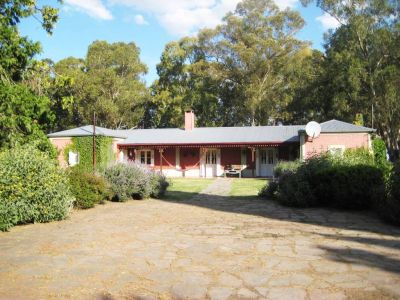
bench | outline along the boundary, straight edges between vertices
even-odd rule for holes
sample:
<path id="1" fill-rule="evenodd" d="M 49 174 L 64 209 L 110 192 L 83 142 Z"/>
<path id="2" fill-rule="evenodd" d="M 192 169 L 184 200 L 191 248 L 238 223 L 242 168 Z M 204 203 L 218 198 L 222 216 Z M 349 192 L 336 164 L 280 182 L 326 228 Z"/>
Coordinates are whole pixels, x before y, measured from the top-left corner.
<path id="1" fill-rule="evenodd" d="M 241 178 L 241 176 L 242 170 L 247 166 L 239 165 L 227 165 L 229 166 L 225 166 L 224 173 L 224 177 L 227 177 L 227 175 L 239 175 L 239 178 Z"/>

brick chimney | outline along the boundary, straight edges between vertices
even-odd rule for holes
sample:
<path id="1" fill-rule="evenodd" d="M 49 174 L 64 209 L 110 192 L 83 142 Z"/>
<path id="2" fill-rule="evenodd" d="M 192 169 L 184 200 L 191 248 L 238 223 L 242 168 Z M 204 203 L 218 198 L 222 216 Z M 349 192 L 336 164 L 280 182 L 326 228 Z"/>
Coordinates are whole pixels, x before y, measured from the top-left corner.
<path id="1" fill-rule="evenodd" d="M 186 131 L 190 131 L 190 130 L 194 129 L 195 120 L 195 116 L 193 110 L 189 110 L 185 111 L 185 129 Z"/>

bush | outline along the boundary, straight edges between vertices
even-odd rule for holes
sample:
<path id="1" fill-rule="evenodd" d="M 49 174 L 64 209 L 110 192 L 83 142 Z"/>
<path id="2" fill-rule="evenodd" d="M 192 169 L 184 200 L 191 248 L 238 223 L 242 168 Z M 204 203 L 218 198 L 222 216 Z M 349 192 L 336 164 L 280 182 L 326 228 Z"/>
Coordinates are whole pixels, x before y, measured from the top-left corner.
<path id="1" fill-rule="evenodd" d="M 387 197 L 381 202 L 376 203 L 378 210 L 382 218 L 387 221 L 394 224 L 400 225 L 400 162 L 397 162 L 392 170 L 389 180 L 388 185 L 388 190 Z"/>
<path id="2" fill-rule="evenodd" d="M 145 169 L 139 165 L 135 164 L 116 164 L 106 169 L 105 173 L 105 177 L 111 185 L 112 190 L 114 194 L 113 200 L 118 201 L 125 201 L 131 199 L 142 199 L 150 197 L 159 197 L 163 195 L 168 185 L 168 183 L 163 175 Z"/>
<path id="3" fill-rule="evenodd" d="M 285 205 L 297 207 L 327 206 L 339 208 L 352 209 L 366 209 L 371 207 L 374 201 L 380 201 L 384 198 L 385 188 L 382 170 L 374 165 L 374 156 L 366 149 L 352 149 L 345 151 L 342 156 L 337 155 L 323 154 L 313 157 L 302 163 L 294 162 L 292 164 L 284 163 L 278 165 L 276 169 L 276 174 L 279 175 L 278 179 L 276 195 L 278 201 Z"/>
<path id="4" fill-rule="evenodd" d="M 274 198 L 275 197 L 278 190 L 278 183 L 275 181 L 271 181 L 262 187 L 258 194 L 258 196 L 270 198 Z"/>
<path id="5" fill-rule="evenodd" d="M 0 153 L 0 230 L 7 230 L 14 225 L 33 222 L 46 222 L 64 219 L 68 214 L 72 206 L 74 198 L 70 190 L 68 179 L 66 175 L 62 170 L 58 168 L 56 162 L 48 157 L 46 154 L 38 150 L 35 145 L 26 145 L 23 147 L 17 147 Z"/>
<path id="6" fill-rule="evenodd" d="M 74 207 L 85 209 L 93 207 L 97 204 L 102 203 L 111 197 L 111 192 L 109 188 L 108 184 L 105 179 L 98 175 L 88 172 L 86 172 L 79 168 L 73 167 L 68 169 L 69 180 L 71 187 L 73 193 L 76 199 L 74 203 Z"/>
<path id="7" fill-rule="evenodd" d="M 294 161 L 279 161 L 277 165 L 275 166 L 274 171 L 274 175 L 275 177 L 279 177 L 284 173 L 288 172 L 290 173 L 294 173 L 301 165 L 301 164 L 300 160 L 296 160 Z"/>

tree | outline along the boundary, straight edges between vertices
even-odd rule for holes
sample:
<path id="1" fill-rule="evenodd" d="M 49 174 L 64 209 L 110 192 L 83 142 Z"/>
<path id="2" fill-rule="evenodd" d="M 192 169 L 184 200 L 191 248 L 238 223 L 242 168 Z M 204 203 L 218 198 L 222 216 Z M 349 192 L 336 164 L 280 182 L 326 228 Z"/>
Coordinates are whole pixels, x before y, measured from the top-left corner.
<path id="1" fill-rule="evenodd" d="M 3 80 L 10 80 L 17 81 L 21 79 L 22 74 L 31 61 L 34 55 L 40 52 L 41 48 L 39 42 L 34 42 L 25 37 L 21 37 L 18 31 L 17 26 L 22 18 L 33 16 L 38 20 L 47 33 L 51 34 L 54 26 L 58 19 L 58 9 L 47 5 L 38 6 L 36 0 L 5 0 L 0 2 L 0 75 Z"/>
<path id="2" fill-rule="evenodd" d="M 177 120 L 173 119 L 173 124 L 168 123 L 171 118 L 167 117 L 188 106 L 200 111 L 199 124 L 220 125 L 230 126 L 235 125 L 266 124 L 280 120 L 288 120 L 287 107 L 292 100 L 293 71 L 298 63 L 298 53 L 308 48 L 308 44 L 295 39 L 295 35 L 302 27 L 304 23 L 298 12 L 288 9 L 281 11 L 271 0 L 245 0 L 237 6 L 236 10 L 225 17 L 222 24 L 213 29 L 205 29 L 198 34 L 197 39 L 183 39 L 177 43 L 171 43 L 166 46 L 157 70 L 160 78 L 153 86 L 155 102 L 150 112 L 157 112 L 160 120 L 164 118 L 167 122 L 161 121 L 162 126 L 176 125 Z"/>
<path id="3" fill-rule="evenodd" d="M 340 22 L 341 26 L 336 30 L 328 33 L 326 39 L 326 58 L 324 63 L 327 101 L 330 107 L 328 115 L 332 117 L 338 117 L 351 122 L 357 113 L 361 113 L 365 118 L 365 124 L 376 128 L 379 134 L 384 138 L 392 158 L 398 158 L 400 138 L 400 89 L 399 80 L 400 68 L 399 63 L 400 55 L 399 44 L 400 46 L 399 2 L 395 0 L 351 0 L 347 1 L 333 0 L 318 0 L 317 5 Z M 313 1 L 311 0 L 303 0 L 304 5 Z"/>
<path id="4" fill-rule="evenodd" d="M 145 103 L 149 97 L 147 88 L 140 77 L 148 71 L 146 65 L 141 62 L 139 56 L 141 50 L 133 43 L 117 43 L 109 44 L 104 41 L 96 41 L 89 46 L 87 55 L 85 60 L 70 57 L 60 61 L 55 66 L 55 78 L 61 80 L 72 79 L 68 84 L 64 84 L 57 90 L 59 102 L 57 106 L 58 114 L 69 116 L 70 124 L 75 126 L 92 123 L 93 112 L 97 113 L 98 125 L 115 128 L 128 128 L 138 126 L 143 119 Z M 74 99 L 68 98 L 68 91 Z M 58 125 L 63 127 L 68 125 Z"/>

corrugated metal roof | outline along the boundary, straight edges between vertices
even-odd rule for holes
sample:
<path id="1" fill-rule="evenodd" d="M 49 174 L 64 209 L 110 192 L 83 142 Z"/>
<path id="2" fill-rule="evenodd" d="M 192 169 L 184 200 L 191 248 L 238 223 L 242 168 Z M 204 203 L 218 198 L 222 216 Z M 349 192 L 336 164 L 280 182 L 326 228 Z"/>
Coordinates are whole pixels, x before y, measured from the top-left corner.
<path id="1" fill-rule="evenodd" d="M 92 136 L 93 134 L 93 126 L 91 125 L 87 125 L 80 127 L 71 129 L 57 132 L 48 134 L 47 136 L 51 138 L 60 137 L 65 137 L 88 136 Z M 115 130 L 96 126 L 96 136 L 104 136 L 120 138 L 127 138 L 130 131 L 133 131 L 131 130 Z"/>
<path id="2" fill-rule="evenodd" d="M 270 143 L 299 142 L 299 136 L 298 132 L 305 129 L 305 125 L 289 125 L 285 126 L 224 127 L 205 127 L 195 128 L 190 131 L 178 128 L 115 130 L 100 127 L 96 127 L 96 135 L 113 137 L 126 139 L 119 144 L 126 145 L 132 144 L 141 145 L 179 144 L 219 144 L 240 143 L 244 144 L 251 143 Z M 321 124 L 321 133 L 373 132 L 373 129 L 336 120 L 331 120 Z M 60 137 L 85 136 L 91 136 L 93 127 L 90 125 L 49 134 L 47 136 L 51 138 Z"/>
<path id="3" fill-rule="evenodd" d="M 195 128 L 189 131 L 182 129 L 151 129 L 135 130 L 129 133 L 129 137 L 120 144 L 123 144 L 173 144 L 204 144 L 245 143 L 286 142 L 299 142 L 298 131 L 305 126 L 258 126 L 256 127 L 209 127 Z"/>
<path id="4" fill-rule="evenodd" d="M 333 119 L 333 120 L 328 121 L 321 123 L 321 132 L 326 133 L 346 133 L 346 132 L 350 133 L 355 132 L 353 133 L 360 132 L 373 132 L 376 130 L 371 128 L 360 126 L 345 122 Z"/>

